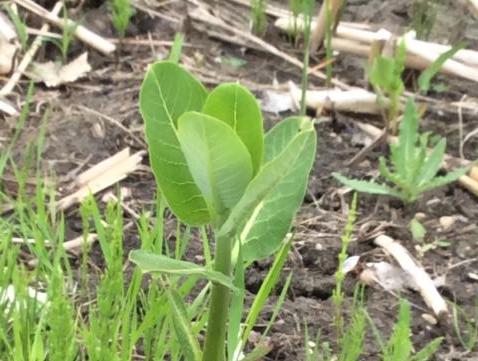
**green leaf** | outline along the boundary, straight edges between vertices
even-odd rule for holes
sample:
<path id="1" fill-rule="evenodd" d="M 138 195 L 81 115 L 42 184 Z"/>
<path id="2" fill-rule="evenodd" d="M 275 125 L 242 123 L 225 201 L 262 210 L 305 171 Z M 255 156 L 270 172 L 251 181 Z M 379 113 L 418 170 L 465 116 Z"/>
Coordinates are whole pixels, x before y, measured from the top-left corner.
<path id="1" fill-rule="evenodd" d="M 174 41 L 170 51 L 168 61 L 178 64 L 181 56 L 184 40 L 184 34 L 179 32 L 178 31 L 175 35 Z"/>
<path id="2" fill-rule="evenodd" d="M 393 329 L 393 332 L 387 343 L 383 357 L 383 361 L 408 361 L 412 350 L 412 344 L 410 338 L 410 307 L 407 301 L 401 299 L 400 305 L 399 318 Z"/>
<path id="3" fill-rule="evenodd" d="M 427 361 L 433 354 L 437 352 L 444 338 L 443 337 L 440 337 L 436 338 L 430 342 L 421 350 L 413 356 L 412 355 L 411 361 Z"/>
<path id="4" fill-rule="evenodd" d="M 291 237 L 283 242 L 282 241 L 282 246 L 276 256 L 274 262 L 261 285 L 259 291 L 255 297 L 252 305 L 251 306 L 245 322 L 245 328 L 242 337 L 242 341 L 241 345 L 242 347 L 246 344 L 251 332 L 256 324 L 258 317 L 263 309 L 268 298 L 278 281 L 283 267 L 287 258 L 292 242 L 292 237 Z"/>
<path id="5" fill-rule="evenodd" d="M 135 250 L 130 253 L 129 258 L 131 262 L 135 263 L 144 273 L 161 273 L 182 276 L 189 276 L 193 275 L 201 277 L 220 284 L 233 290 L 235 290 L 232 279 L 219 272 L 209 270 L 202 266 L 197 265 L 193 263 L 185 261 L 173 259 L 163 255 L 141 250 Z"/>
<path id="6" fill-rule="evenodd" d="M 448 173 L 447 175 L 433 178 L 433 179 L 418 188 L 418 193 L 424 192 L 433 189 L 438 188 L 447 184 L 455 181 L 462 176 L 466 174 L 469 169 L 468 167 L 465 167 Z"/>
<path id="7" fill-rule="evenodd" d="M 410 181 L 411 170 L 413 170 L 416 159 L 416 146 L 418 138 L 418 129 L 419 125 L 418 116 L 413 99 L 409 98 L 406 105 L 402 121 L 400 127 L 399 137 L 397 151 L 400 157 L 400 164 L 397 168 L 403 169 L 404 174 L 401 174 L 404 179 Z"/>
<path id="8" fill-rule="evenodd" d="M 371 83 L 375 86 L 389 90 L 393 83 L 393 78 L 395 66 L 395 59 L 378 55 L 374 60 L 373 66 L 370 72 L 369 77 Z"/>
<path id="9" fill-rule="evenodd" d="M 240 233 L 240 238 L 244 260 L 248 262 L 269 256 L 279 248 L 282 241 L 291 228 L 291 224 L 296 213 L 303 201 L 307 185 L 308 177 L 316 156 L 316 137 L 309 137 L 302 150 L 296 149 L 297 159 L 294 163 L 290 163 L 281 180 L 272 188 L 267 196 L 256 207 Z M 292 117 L 284 120 L 274 127 L 265 137 L 265 162 L 273 161 L 283 151 L 299 132 L 304 122 L 311 122 L 307 118 L 299 117 Z"/>
<path id="10" fill-rule="evenodd" d="M 311 122 L 305 118 L 301 118 L 299 129 L 283 151 L 271 161 L 267 163 L 262 167 L 257 175 L 250 183 L 241 199 L 219 231 L 217 237 L 234 237 L 250 233 L 249 228 L 253 227 L 263 207 L 273 210 L 273 203 L 282 204 L 282 198 L 296 199 L 296 189 L 293 190 L 294 195 L 288 194 L 278 194 L 278 186 L 282 184 L 289 175 L 292 169 L 296 167 L 296 163 L 301 163 L 303 155 L 315 151 L 316 134 Z M 255 244 L 261 249 L 255 249 L 246 242 L 242 248 L 244 260 L 250 260 L 264 255 L 276 249 L 280 240 L 271 238 L 271 243 L 264 245 Z M 290 210 L 274 209 L 274 213 L 282 213 L 279 218 L 284 219 L 289 218 Z M 309 169 L 304 166 L 304 172 L 308 175 Z M 297 185 L 288 185 L 287 189 L 291 189 Z M 262 222 L 269 222 L 266 218 L 262 217 Z M 277 229 L 272 225 L 266 225 L 272 229 Z M 276 216 L 269 212 L 269 217 Z M 287 230 L 290 225 L 286 225 Z"/>
<path id="11" fill-rule="evenodd" d="M 444 64 L 447 60 L 452 58 L 457 52 L 465 47 L 465 43 L 462 42 L 457 44 L 447 51 L 443 53 L 425 70 L 421 74 L 418 79 L 418 83 L 420 90 L 425 93 L 429 91 L 431 79 L 438 73 Z"/>
<path id="12" fill-rule="evenodd" d="M 206 203 L 192 177 L 178 141 L 176 128 L 177 120 L 184 112 L 197 110 L 201 110 L 207 95 L 205 88 L 193 77 L 179 66 L 169 62 L 159 62 L 151 66 L 146 75 L 140 91 L 140 110 L 146 126 L 145 132 L 148 145 L 151 166 L 160 190 L 171 209 L 181 221 L 188 224 L 197 225 L 209 223 L 210 217 Z"/>
<path id="13" fill-rule="evenodd" d="M 192 175 L 213 215 L 222 215 L 235 206 L 243 194 L 252 177 L 252 168 L 251 157 L 244 144 L 231 127 L 221 121 L 210 116 L 195 112 L 189 112 L 182 115 L 178 122 L 178 135 L 181 147 Z"/>
<path id="14" fill-rule="evenodd" d="M 433 179 L 441 167 L 446 147 L 446 139 L 442 138 L 439 142 L 434 148 L 427 158 L 425 159 L 424 164 L 420 171 L 418 178 L 418 186 L 425 184 Z"/>
<path id="15" fill-rule="evenodd" d="M 350 179 L 338 173 L 333 173 L 334 177 L 346 186 L 360 192 L 374 194 L 387 195 L 402 198 L 402 196 L 400 193 L 385 185 L 379 184 L 372 181 L 365 181 Z"/>
<path id="16" fill-rule="evenodd" d="M 193 327 L 189 319 L 186 308 L 183 301 L 179 295 L 175 290 L 169 289 L 165 292 L 172 311 L 172 324 L 178 340 L 181 345 L 181 351 L 185 356 L 187 361 L 200 361 L 202 357 L 202 353 L 200 349 L 199 343 L 192 331 Z"/>
<path id="17" fill-rule="evenodd" d="M 252 161 L 254 174 L 256 174 L 262 163 L 264 143 L 263 136 L 263 121 L 261 111 L 254 95 L 242 86 L 236 83 L 224 83 L 215 88 L 208 96 L 202 112 L 214 117 L 226 123 L 234 129 L 249 151 Z"/>
<path id="18" fill-rule="evenodd" d="M 379 171 L 380 175 L 390 182 L 398 186 L 403 189 L 403 188 L 407 188 L 405 181 L 401 178 L 401 174 L 398 172 L 392 172 L 387 166 L 386 161 L 384 157 L 380 157 L 379 160 Z"/>
<path id="19" fill-rule="evenodd" d="M 414 219 L 416 218 L 412 219 L 409 225 L 409 228 L 412 234 L 413 239 L 422 242 L 426 234 L 426 230 L 424 226 L 416 219 Z"/>

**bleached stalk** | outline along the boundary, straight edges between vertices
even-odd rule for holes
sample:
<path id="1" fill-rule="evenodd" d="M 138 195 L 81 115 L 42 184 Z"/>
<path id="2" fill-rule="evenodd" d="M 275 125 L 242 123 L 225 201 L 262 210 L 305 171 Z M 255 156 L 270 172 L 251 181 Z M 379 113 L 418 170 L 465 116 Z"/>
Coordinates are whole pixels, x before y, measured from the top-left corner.
<path id="1" fill-rule="evenodd" d="M 442 319 L 448 315 L 448 308 L 446 302 L 437 290 L 431 278 L 425 271 L 403 246 L 386 235 L 380 235 L 375 240 L 375 244 L 385 249 L 397 262 L 404 271 L 412 277 L 419 288 L 419 291 L 425 302 L 433 311 L 436 316 L 440 319 Z"/>
<path id="2" fill-rule="evenodd" d="M 340 111 L 357 113 L 372 114 L 380 114 L 382 109 L 376 94 L 367 91 L 359 88 L 344 91 L 340 89 L 312 90 L 308 90 L 306 93 L 306 106 L 313 109 L 332 109 Z M 295 86 L 290 89 L 291 95 L 296 102 L 301 98 L 301 90 Z M 388 101 L 384 100 L 384 106 L 387 106 Z"/>
<path id="3" fill-rule="evenodd" d="M 369 49 L 369 45 L 384 36 L 378 31 L 370 30 L 364 27 L 355 26 L 350 23 L 340 22 L 337 27 L 334 40 L 339 39 L 348 40 L 347 44 L 347 48 L 353 50 L 355 47 L 349 44 L 354 44 L 357 49 L 364 48 Z M 438 54 L 448 51 L 453 47 L 446 45 L 424 41 L 407 37 L 406 41 L 407 47 L 412 47 L 416 49 L 421 49 L 424 53 L 428 52 Z M 451 59 L 458 61 L 470 67 L 478 67 L 478 51 L 467 49 L 460 49 Z M 278 18 L 275 23 L 276 27 L 286 32 L 291 31 L 295 26 L 299 31 L 303 31 L 303 20 L 300 16 L 295 22 L 294 18 L 291 16 Z M 312 27 L 316 27 L 317 21 L 312 19 Z M 361 51 L 360 55 L 366 56 Z M 340 50 L 335 47 L 334 50 Z M 356 50 L 353 53 L 357 54 Z"/>
<path id="4" fill-rule="evenodd" d="M 43 42 L 43 37 L 38 35 L 35 39 L 15 71 L 9 80 L 0 90 L 0 98 L 5 96 L 9 94 L 13 89 L 18 82 L 25 71 L 30 64 L 39 48 Z M 60 13 L 62 6 L 62 2 L 57 2 L 52 10 L 51 15 L 55 16 Z M 50 29 L 48 24 L 44 24 L 39 31 L 46 32 Z"/>
<path id="5" fill-rule="evenodd" d="M 324 40 L 327 29 L 327 16 L 330 16 L 330 25 L 334 30 L 339 20 L 338 17 L 344 4 L 344 0 L 324 0 L 320 9 L 317 20 L 314 27 L 312 32 L 311 37 L 310 47 L 311 53 L 315 52 L 321 45 Z"/>
<path id="6" fill-rule="evenodd" d="M 55 14 L 50 12 L 38 4 L 31 0 L 13 0 L 19 5 L 44 19 L 49 22 L 63 29 L 66 27 L 70 27 L 74 29 L 74 34 L 78 39 L 106 55 L 110 54 L 116 50 L 116 46 L 104 38 L 83 26 L 69 19 L 62 19 Z"/>

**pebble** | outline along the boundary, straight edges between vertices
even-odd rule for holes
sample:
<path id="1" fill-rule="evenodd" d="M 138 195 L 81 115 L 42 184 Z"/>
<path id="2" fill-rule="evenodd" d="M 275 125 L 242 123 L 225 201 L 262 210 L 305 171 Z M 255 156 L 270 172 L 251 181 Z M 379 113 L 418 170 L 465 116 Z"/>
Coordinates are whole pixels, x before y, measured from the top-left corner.
<path id="1" fill-rule="evenodd" d="M 422 212 L 417 212 L 414 217 L 417 221 L 422 221 L 426 219 L 426 214 Z"/>
<path id="2" fill-rule="evenodd" d="M 436 318 L 429 314 L 425 313 L 420 316 L 425 320 L 425 321 L 431 325 L 436 325 L 438 323 Z"/>
<path id="3" fill-rule="evenodd" d="M 454 225 L 456 221 L 456 217 L 452 216 L 442 216 L 441 218 L 440 216 L 439 222 L 442 228 L 445 232 L 451 229 Z"/>

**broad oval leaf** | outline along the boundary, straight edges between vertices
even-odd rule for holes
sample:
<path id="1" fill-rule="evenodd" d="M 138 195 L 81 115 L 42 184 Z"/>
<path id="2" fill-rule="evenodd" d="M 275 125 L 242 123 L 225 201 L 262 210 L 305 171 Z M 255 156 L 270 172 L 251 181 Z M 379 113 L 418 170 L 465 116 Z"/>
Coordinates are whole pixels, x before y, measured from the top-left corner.
<path id="1" fill-rule="evenodd" d="M 233 208 L 242 196 L 248 184 L 252 178 L 252 166 L 251 157 L 247 149 L 241 140 L 236 134 L 233 129 L 223 122 L 207 115 L 195 112 L 187 112 L 181 116 L 178 122 L 178 133 L 180 144 L 186 159 L 193 178 L 201 191 L 211 212 L 215 216 L 225 216 L 229 210 Z"/>
<path id="2" fill-rule="evenodd" d="M 267 256 L 278 248 L 283 237 L 282 233 L 284 228 L 288 230 L 290 226 L 291 213 L 295 213 L 296 209 L 295 204 L 286 204 L 285 200 L 296 202 L 298 198 L 302 199 L 304 188 L 299 192 L 294 188 L 302 186 L 291 183 L 296 179 L 290 172 L 297 167 L 301 169 L 303 177 L 307 176 L 311 167 L 311 154 L 315 154 L 316 134 L 311 122 L 305 118 L 300 118 L 298 130 L 285 147 L 274 159 L 264 165 L 256 176 L 249 184 L 243 196 L 226 221 L 218 233 L 218 239 L 225 237 L 240 237 L 246 242 L 242 248 L 244 260 L 249 261 Z M 285 220 L 287 226 L 278 231 L 270 221 L 268 217 Z M 274 233 L 269 235 L 271 240 L 265 241 L 267 229 L 274 229 Z M 288 193 L 279 194 L 279 187 Z M 286 205 L 284 209 L 275 207 Z M 302 177 L 298 177 L 302 181 Z"/>
<path id="3" fill-rule="evenodd" d="M 260 108 L 254 95 L 248 90 L 242 86 L 236 83 L 226 83 L 220 85 L 213 90 L 207 98 L 203 109 L 203 113 L 210 115 L 230 125 L 236 132 L 247 148 L 251 156 L 253 166 L 254 174 L 256 174 L 262 163 L 264 143 L 263 136 L 263 120 Z"/>
<path id="4" fill-rule="evenodd" d="M 135 263 L 144 273 L 163 273 L 172 275 L 187 276 L 199 276 L 220 284 L 233 290 L 235 290 L 233 283 L 232 278 L 225 275 L 217 271 L 209 270 L 202 266 L 189 262 L 170 258 L 164 255 L 154 253 L 142 250 L 135 250 L 130 252 L 129 258 L 131 262 Z"/>
<path id="5" fill-rule="evenodd" d="M 278 249 L 289 231 L 294 217 L 302 202 L 305 194 L 309 174 L 315 159 L 316 151 L 316 137 L 311 136 L 306 138 L 302 147 L 295 150 L 298 154 L 295 162 L 289 164 L 280 181 L 271 190 L 257 206 L 249 219 L 245 224 L 240 234 L 240 239 L 242 246 L 243 258 L 247 261 L 251 261 L 269 256 Z M 274 127 L 265 137 L 265 161 L 269 162 L 276 158 L 300 132 L 304 122 L 310 122 L 308 118 L 292 117 L 284 120 Z"/>
<path id="6" fill-rule="evenodd" d="M 202 84 L 186 71 L 176 64 L 168 62 L 160 62 L 152 65 L 146 74 L 141 88 L 139 101 L 141 114 L 145 122 L 145 130 L 148 146 L 151 166 L 159 188 L 171 209 L 181 221 L 188 224 L 197 225 L 209 223 L 210 217 L 205 201 L 192 177 L 178 141 L 176 128 L 177 120 L 184 112 L 202 109 L 207 93 Z"/>

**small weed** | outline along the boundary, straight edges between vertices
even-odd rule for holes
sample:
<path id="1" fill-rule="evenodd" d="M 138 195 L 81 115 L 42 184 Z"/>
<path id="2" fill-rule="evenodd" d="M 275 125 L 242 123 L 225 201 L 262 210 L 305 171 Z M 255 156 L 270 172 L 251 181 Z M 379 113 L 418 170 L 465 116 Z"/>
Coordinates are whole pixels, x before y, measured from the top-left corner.
<path id="1" fill-rule="evenodd" d="M 414 0 L 412 4 L 412 28 L 416 31 L 416 35 L 418 39 L 427 40 L 431 32 L 436 21 L 440 1 L 432 0 Z"/>
<path id="2" fill-rule="evenodd" d="M 13 11 L 11 7 L 7 5 L 3 6 L 6 10 L 15 27 L 17 33 L 19 38 L 21 47 L 24 52 L 27 48 L 28 42 L 28 37 L 27 28 L 25 23 L 21 17 L 16 13 L 18 12 Z"/>
<path id="3" fill-rule="evenodd" d="M 442 138 L 432 150 L 428 153 L 429 133 L 419 134 L 418 128 L 419 124 L 418 114 L 412 99 L 410 98 L 407 103 L 400 129 L 399 136 L 397 144 L 390 144 L 390 160 L 393 168 L 388 167 L 385 158 L 381 156 L 379 167 L 380 175 L 393 186 L 381 184 L 371 181 L 364 181 L 349 179 L 337 173 L 333 175 L 345 185 L 360 192 L 385 195 L 398 198 L 407 203 L 416 201 L 421 194 L 428 191 L 445 185 L 454 181 L 467 172 L 468 168 L 463 168 L 450 172 L 444 176 L 437 176 L 445 154 L 446 144 L 446 139 Z"/>
<path id="4" fill-rule="evenodd" d="M 111 2 L 112 21 L 116 31 L 121 41 L 125 36 L 125 34 L 130 22 L 131 18 L 133 14 L 133 8 L 131 4 L 131 0 L 110 0 Z"/>
<path id="5" fill-rule="evenodd" d="M 251 26 L 253 33 L 263 35 L 267 27 L 267 16 L 265 11 L 267 4 L 267 0 L 251 0 Z"/>
<path id="6" fill-rule="evenodd" d="M 332 299 L 335 310 L 335 316 L 334 321 L 338 338 L 339 340 L 343 334 L 343 301 L 344 297 L 343 288 L 343 284 L 345 277 L 344 266 L 347 255 L 348 247 L 351 241 L 353 229 L 357 213 L 357 194 L 354 193 L 343 234 L 341 238 L 342 243 L 341 250 L 338 257 L 339 264 L 338 269 L 335 275 L 336 281 L 336 286 L 332 295 Z"/>

